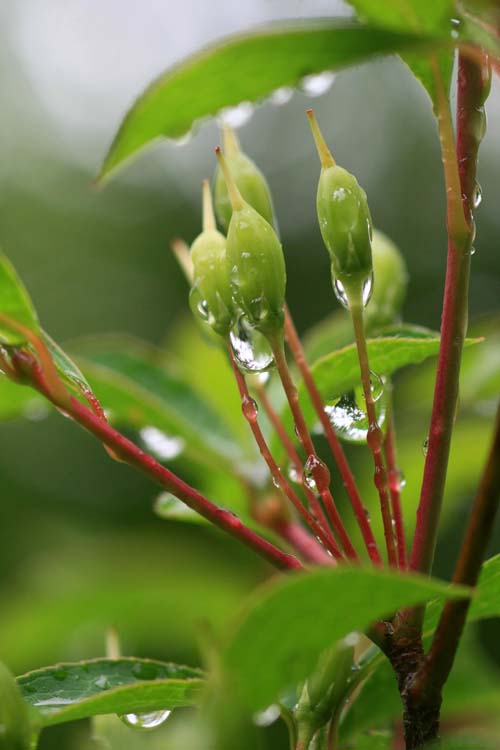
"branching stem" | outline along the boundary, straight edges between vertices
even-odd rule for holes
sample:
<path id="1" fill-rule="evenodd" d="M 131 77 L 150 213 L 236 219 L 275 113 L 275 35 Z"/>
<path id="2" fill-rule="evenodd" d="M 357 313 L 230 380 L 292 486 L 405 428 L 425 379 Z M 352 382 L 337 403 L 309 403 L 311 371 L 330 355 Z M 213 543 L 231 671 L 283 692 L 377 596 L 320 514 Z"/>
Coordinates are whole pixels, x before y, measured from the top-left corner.
<path id="1" fill-rule="evenodd" d="M 376 565 L 381 565 L 382 559 L 374 535 L 369 522 L 366 509 L 361 499 L 355 480 L 340 442 L 325 411 L 324 404 L 311 372 L 292 318 L 289 309 L 285 305 L 285 334 L 287 343 L 301 374 L 314 408 L 319 419 L 333 456 L 339 470 L 363 538 L 370 559 Z"/>

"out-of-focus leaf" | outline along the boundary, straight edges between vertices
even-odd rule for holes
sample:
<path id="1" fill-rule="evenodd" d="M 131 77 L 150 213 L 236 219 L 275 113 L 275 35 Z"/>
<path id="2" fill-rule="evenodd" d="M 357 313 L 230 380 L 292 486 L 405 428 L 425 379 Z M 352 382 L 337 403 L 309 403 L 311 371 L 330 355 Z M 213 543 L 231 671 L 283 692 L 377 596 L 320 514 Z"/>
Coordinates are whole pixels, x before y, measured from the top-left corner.
<path id="1" fill-rule="evenodd" d="M 370 569 L 344 567 L 331 570 L 321 570 L 305 576 L 290 577 L 259 592 L 231 638 L 223 656 L 230 680 L 230 689 L 235 690 L 239 700 L 255 711 L 275 701 L 280 693 L 306 677 L 314 667 L 322 650 L 354 630 L 362 630 L 375 620 L 388 615 L 400 607 L 426 601 L 438 594 L 447 597 L 457 596 L 460 591 L 435 580 L 424 579 L 418 576 L 397 574 Z M 325 602 L 334 602 L 334 606 L 325 607 Z"/>
<path id="2" fill-rule="evenodd" d="M 484 320 L 474 326 L 474 330 L 480 330 L 485 339 L 481 347 L 474 348 L 464 352 L 461 369 L 460 386 L 460 401 L 461 407 L 479 407 L 481 402 L 491 399 L 497 401 L 500 393 L 500 322 L 498 315 Z"/>
<path id="3" fill-rule="evenodd" d="M 209 522 L 204 517 L 194 511 L 168 492 L 163 492 L 157 498 L 154 504 L 154 511 L 161 519 L 199 524 L 206 524 Z"/>
<path id="4" fill-rule="evenodd" d="M 460 38 L 483 48 L 490 54 L 495 57 L 500 58 L 500 39 L 497 30 L 500 19 L 499 7 L 497 1 L 489 2 L 473 2 L 469 0 L 469 2 L 461 3 L 460 8 L 461 23 L 460 28 Z"/>
<path id="5" fill-rule="evenodd" d="M 307 20 L 294 24 L 278 25 L 224 40 L 189 58 L 160 76 L 137 100 L 123 121 L 101 169 L 100 178 L 104 177 L 144 146 L 162 136 L 177 138 L 189 131 L 195 121 L 218 112 L 222 108 L 235 105 L 243 101 L 255 101 L 263 98 L 279 87 L 295 85 L 306 75 L 329 69 L 336 69 L 360 62 L 373 56 L 430 46 L 421 36 L 373 27 L 327 21 Z"/>
<path id="6" fill-rule="evenodd" d="M 5 376 L 0 376 L 0 421 L 4 421 L 20 417 L 26 417 L 30 419 L 38 419 L 44 417 L 48 412 L 48 402 L 31 388 L 26 386 L 21 386 L 11 381 Z"/>
<path id="7" fill-rule="evenodd" d="M 0 252 L 0 312 L 38 334 L 39 326 L 36 312 L 26 289 L 9 260 L 4 254 Z M 22 344 L 26 341 L 21 334 L 8 326 L 4 321 L 0 320 L 0 342 L 8 344 Z"/>
<path id="8" fill-rule="evenodd" d="M 15 680 L 5 665 L 0 662 L 0 750 L 29 750 L 31 746 L 31 740 L 32 730 L 30 726 L 30 718 L 27 705 L 23 700 Z"/>
<path id="9" fill-rule="evenodd" d="M 109 416 L 110 422 L 138 429 L 151 449 L 161 458 L 165 448 L 164 459 L 168 460 L 167 440 L 174 454 L 184 452 L 197 460 L 215 467 L 227 469 L 230 461 L 240 457 L 239 447 L 224 422 L 184 380 L 183 376 L 160 362 L 161 352 L 146 344 L 126 337 L 115 337 L 111 336 L 82 341 L 75 349 L 93 388 Z"/>
<path id="10" fill-rule="evenodd" d="M 491 665 L 484 662 L 484 657 L 477 653 L 472 653 L 470 638 L 466 638 L 466 642 L 461 650 L 457 664 L 445 687 L 443 710 L 443 716 L 466 712 L 471 716 L 483 713 L 487 715 L 500 703 L 500 689 L 498 685 L 498 674 Z M 364 729 L 383 726 L 400 713 L 400 699 L 392 669 L 386 659 L 382 655 L 378 655 L 363 667 L 367 680 L 345 718 L 342 727 L 342 736 L 345 740 Z M 468 623 L 481 619 L 500 616 L 500 554 L 484 563 L 479 582 L 469 610 Z M 430 602 L 427 608 L 424 632 L 429 640 L 438 623 L 444 600 L 440 598 Z M 379 695 L 384 695 L 384 701 L 377 700 Z"/>
<path id="11" fill-rule="evenodd" d="M 174 664 L 135 658 L 98 659 L 75 663 L 60 664 L 31 672 L 17 678 L 17 683 L 25 700 L 40 711 L 44 727 L 96 715 L 111 714 L 142 713 L 193 705 L 197 702 L 204 684 L 203 674 L 200 670 Z"/>
<path id="12" fill-rule="evenodd" d="M 395 0 L 389 3 L 379 2 L 379 0 L 347 0 L 355 8 L 361 19 L 387 29 L 404 32 L 451 35 L 451 20 L 455 12 L 455 3 L 451 0 Z M 447 51 L 421 54 L 405 53 L 401 55 L 412 71 L 426 89 L 435 104 L 437 100 L 437 85 L 442 85 L 447 95 L 449 88 L 453 64 L 453 53 L 451 49 Z M 441 76 L 441 81 L 436 80 Z"/>

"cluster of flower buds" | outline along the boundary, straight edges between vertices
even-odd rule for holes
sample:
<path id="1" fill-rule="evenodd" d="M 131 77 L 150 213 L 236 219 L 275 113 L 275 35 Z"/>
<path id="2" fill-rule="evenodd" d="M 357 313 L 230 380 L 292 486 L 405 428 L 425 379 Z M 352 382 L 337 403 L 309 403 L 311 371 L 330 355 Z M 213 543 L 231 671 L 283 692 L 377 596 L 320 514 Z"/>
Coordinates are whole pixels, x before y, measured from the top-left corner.
<path id="1" fill-rule="evenodd" d="M 286 271 L 282 247 L 275 229 L 276 225 L 271 195 L 266 179 L 252 160 L 243 153 L 233 130 L 224 126 L 224 153 L 216 148 L 218 164 L 214 180 L 215 211 L 221 227 L 227 232 L 227 237 L 217 230 L 208 180 L 203 185 L 203 230 L 191 247 L 193 274 L 190 302 L 194 313 L 207 322 L 216 333 L 226 338 L 243 315 L 246 327 L 258 331 L 267 338 L 281 336 L 283 331 Z M 321 170 L 317 194 L 317 213 L 323 239 L 330 256 L 333 289 L 341 302 L 347 309 L 353 305 L 366 306 L 371 296 L 370 315 L 383 325 L 397 319 L 404 297 L 407 280 L 406 270 L 400 253 L 391 241 L 379 232 L 372 233 L 372 223 L 366 195 L 354 176 L 336 164 L 323 138 L 313 114 L 309 109 L 308 115 L 321 163 Z"/>

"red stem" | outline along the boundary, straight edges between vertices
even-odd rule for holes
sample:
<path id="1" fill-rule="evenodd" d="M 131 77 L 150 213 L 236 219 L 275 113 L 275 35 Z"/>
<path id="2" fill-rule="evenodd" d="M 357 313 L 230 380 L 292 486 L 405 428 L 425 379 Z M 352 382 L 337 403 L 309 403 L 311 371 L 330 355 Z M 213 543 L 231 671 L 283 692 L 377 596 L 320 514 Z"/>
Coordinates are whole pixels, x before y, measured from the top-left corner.
<path id="1" fill-rule="evenodd" d="M 478 490 L 458 560 L 453 577 L 453 583 L 475 587 L 478 581 L 483 560 L 491 537 L 500 500 L 500 406 L 499 404 L 491 448 Z M 428 699 L 428 693 L 439 696 L 452 668 L 470 604 L 470 598 L 446 602 L 426 660 L 415 681 L 414 690 L 420 699 Z"/>
<path id="2" fill-rule="evenodd" d="M 343 556 L 334 538 L 330 532 L 324 530 L 304 506 L 284 476 L 272 455 L 258 423 L 257 412 L 255 404 L 248 391 L 245 379 L 237 366 L 230 346 L 228 346 L 230 358 L 242 403 L 242 411 L 249 425 L 260 452 L 268 467 L 275 482 L 315 534 L 336 559 L 342 560 Z"/>
<path id="3" fill-rule="evenodd" d="M 288 345 L 301 374 L 305 385 L 322 426 L 327 440 L 347 491 L 352 506 L 370 559 L 376 565 L 381 565 L 382 559 L 367 516 L 367 511 L 362 501 L 344 451 L 325 411 L 324 404 L 309 367 L 289 309 L 285 305 L 285 334 Z"/>
<path id="4" fill-rule="evenodd" d="M 206 498 L 109 425 L 102 417 L 96 415 L 73 396 L 69 396 L 69 404 L 66 400 L 62 409 L 68 410 L 74 420 L 100 440 L 128 464 L 138 469 L 212 523 L 251 549 L 279 569 L 284 570 L 300 570 L 303 566 L 297 558 L 282 551 L 244 525 L 241 520 L 230 511 L 220 508 Z M 44 374 L 37 362 L 31 358 L 28 362 L 26 353 L 19 353 L 24 365 L 30 367 L 33 385 L 58 407 L 62 407 L 53 397 L 48 389 Z"/>
<path id="5" fill-rule="evenodd" d="M 276 366 L 291 410 L 298 435 L 309 459 L 313 461 L 312 474 L 329 518 L 347 556 L 350 560 L 359 560 L 358 556 L 340 516 L 329 488 L 330 475 L 327 468 L 318 458 L 299 403 L 297 389 L 291 377 L 284 352 L 282 341 L 270 341 Z"/>
<path id="6" fill-rule="evenodd" d="M 283 423 L 272 404 L 263 385 L 260 384 L 255 388 L 256 394 L 275 430 L 289 458 L 293 465 L 297 475 L 297 479 L 300 483 L 306 495 L 307 499 L 315 517 L 322 525 L 325 530 L 329 530 L 329 525 L 323 510 L 316 495 L 309 488 L 304 482 L 303 477 L 304 466 L 302 461 L 296 450 L 290 437 L 289 436 Z"/>
<path id="7" fill-rule="evenodd" d="M 390 496 L 391 494 L 392 513 L 395 523 L 395 531 L 397 544 L 398 564 L 401 569 L 406 569 L 407 565 L 407 559 L 405 533 L 401 500 L 401 483 L 400 472 L 397 465 L 395 438 L 395 428 L 392 401 L 388 407 L 388 422 L 384 445 L 384 449 L 388 473 Z"/>
<path id="8" fill-rule="evenodd" d="M 441 93 L 442 100 L 438 118 L 443 154 L 447 192 L 448 254 L 441 327 L 441 339 L 427 452 L 415 533 L 409 568 L 427 573 L 431 571 L 436 541 L 438 524 L 444 491 L 451 440 L 456 410 L 463 343 L 467 327 L 469 278 L 474 227 L 472 215 L 476 182 L 477 153 L 482 135 L 478 129 L 478 119 L 484 115 L 482 108 L 487 84 L 483 70 L 461 53 L 459 59 L 457 104 L 456 155 L 453 146 L 453 136 L 446 94 Z"/>
<path id="9" fill-rule="evenodd" d="M 303 526 L 296 522 L 285 522 L 276 526 L 276 530 L 280 535 L 284 539 L 300 554 L 303 559 L 314 564 L 325 566 L 326 565 L 331 566 L 335 564 L 334 559 L 318 544 L 316 540 Z"/>
<path id="10" fill-rule="evenodd" d="M 351 305 L 350 309 L 356 340 L 361 379 L 369 425 L 367 439 L 368 445 L 372 452 L 375 469 L 374 482 L 379 495 L 388 560 L 390 567 L 397 567 L 398 560 L 396 550 L 387 475 L 382 452 L 384 439 L 382 431 L 377 421 L 376 410 L 372 392 L 368 355 L 364 330 L 364 323 L 363 308 L 359 305 Z"/>

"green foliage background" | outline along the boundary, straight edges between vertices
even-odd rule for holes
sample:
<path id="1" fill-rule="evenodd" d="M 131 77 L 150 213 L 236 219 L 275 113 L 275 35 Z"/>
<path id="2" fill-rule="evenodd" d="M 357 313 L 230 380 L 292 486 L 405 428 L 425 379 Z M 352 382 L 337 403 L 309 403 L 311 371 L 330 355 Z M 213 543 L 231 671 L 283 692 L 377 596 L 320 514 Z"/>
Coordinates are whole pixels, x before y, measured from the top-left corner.
<path id="1" fill-rule="evenodd" d="M 221 629 L 246 594 L 271 571 L 254 556 L 209 528 L 167 523 L 154 516 L 151 509 L 157 490 L 127 467 L 112 462 L 96 442 L 56 414 L 46 419 L 0 423 L 0 596 L 0 657 L 16 673 L 57 661 L 103 655 L 105 627 L 114 623 L 122 634 L 124 653 L 196 664 L 201 662 L 196 646 L 209 622 Z M 191 329 L 185 283 L 167 246 L 172 236 L 192 240 L 199 230 L 199 184 L 214 168 L 213 148 L 218 140 L 216 125 L 208 121 L 184 149 L 162 143 L 98 192 L 90 184 L 118 123 L 95 110 L 92 114 L 100 129 L 90 129 L 86 119 L 72 145 L 74 123 L 57 119 L 47 106 L 35 76 L 37 41 L 34 37 L 30 65 L 19 40 L 19 0 L 3 5 L 1 32 L 0 242 L 27 284 L 45 326 L 61 343 L 90 333 L 127 332 L 164 347 L 170 360 L 187 359 L 194 373 L 197 365 L 196 336 L 185 333 Z M 400 245 L 411 274 L 405 319 L 438 329 L 445 258 L 444 193 L 438 143 L 429 101 L 402 63 L 392 58 L 340 73 L 327 94 L 313 103 L 336 159 L 355 173 L 368 194 L 374 223 Z M 244 147 L 264 169 L 271 184 L 287 259 L 289 304 L 302 331 L 336 308 L 328 281 L 328 261 L 316 223 L 314 198 L 318 167 L 304 112 L 312 101 L 299 91 L 284 108 L 263 104 L 240 133 Z M 500 279 L 498 195 L 500 92 L 496 83 L 489 104 L 489 130 L 481 150 L 479 173 L 485 199 L 477 215 L 478 232 L 471 287 L 471 323 L 474 333 L 496 335 Z M 450 573 L 459 535 L 488 440 L 491 392 L 474 393 L 477 371 L 465 383 L 453 453 L 446 512 L 436 572 L 446 577 Z M 432 385 L 432 364 L 404 372 L 397 380 L 398 427 L 401 438 L 400 462 L 407 477 L 404 499 L 411 520 L 418 493 Z M 174 468 L 216 499 L 234 492 L 232 482 L 207 480 L 206 473 L 179 459 Z M 179 16 L 187 53 L 216 34 L 215 22 L 202 15 L 200 21 Z M 86 728 L 51 729 L 41 747 L 77 748 Z M 167 49 L 178 31 L 175 11 L 166 4 L 159 12 Z M 500 661 L 489 622 L 481 626 L 481 648 Z M 271 11 L 280 17 L 298 16 L 306 9 L 289 0 Z M 368 489 L 370 472 L 364 472 L 364 450 L 354 449 L 351 454 Z M 253 20 L 267 20 L 271 3 L 261 3 Z M 89 25 L 81 34 L 98 34 L 97 21 L 89 8 Z M 53 72 L 53 87 L 68 85 L 63 70 Z M 135 55 L 134 46 L 125 38 L 122 54 Z M 131 88 L 121 107 L 127 106 L 139 90 Z M 500 532 L 497 528 L 492 553 L 500 548 Z M 281 747 L 279 737 L 271 737 L 269 747 Z M 484 354 L 487 368 L 495 346 Z M 117 19 L 117 36 L 126 23 Z M 75 98 L 75 111 L 86 103 Z M 164 748 L 177 748 L 173 737 Z"/>

